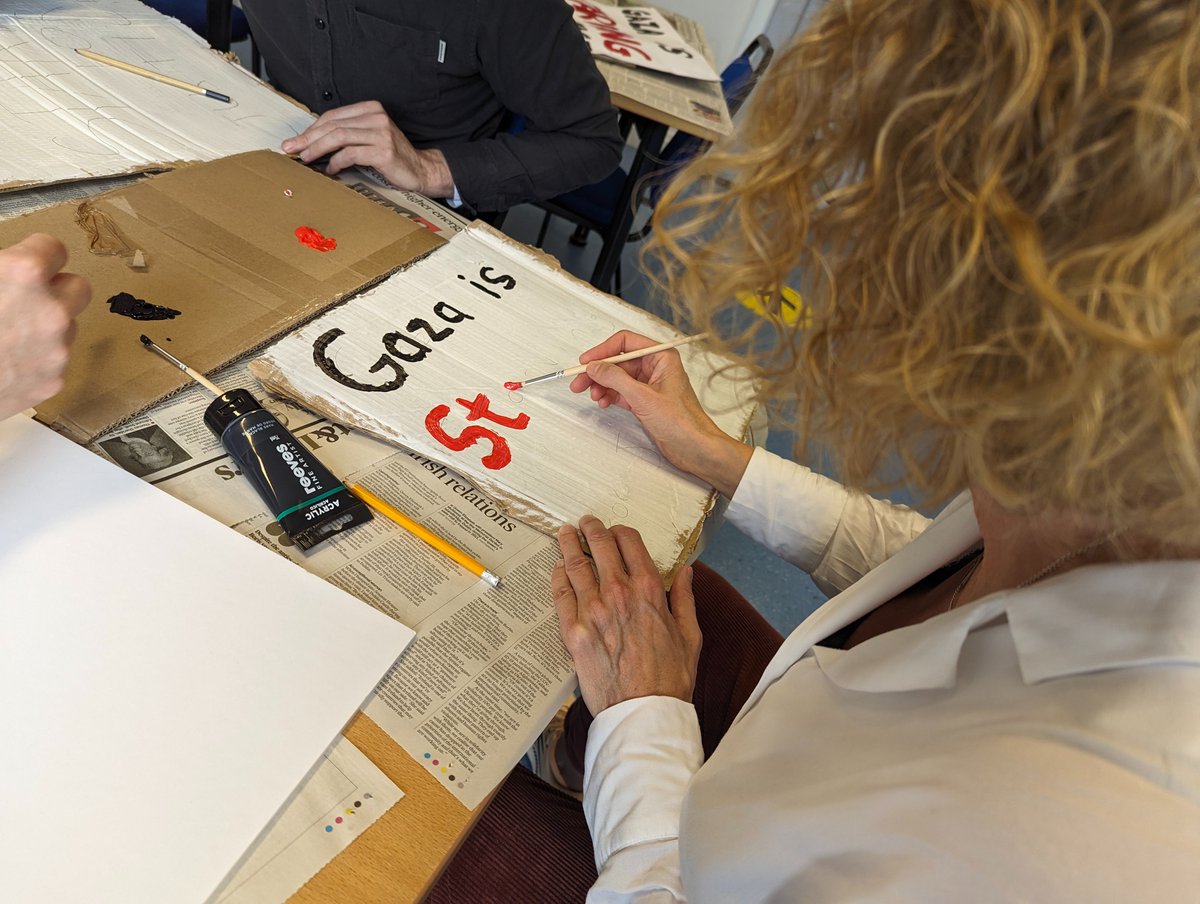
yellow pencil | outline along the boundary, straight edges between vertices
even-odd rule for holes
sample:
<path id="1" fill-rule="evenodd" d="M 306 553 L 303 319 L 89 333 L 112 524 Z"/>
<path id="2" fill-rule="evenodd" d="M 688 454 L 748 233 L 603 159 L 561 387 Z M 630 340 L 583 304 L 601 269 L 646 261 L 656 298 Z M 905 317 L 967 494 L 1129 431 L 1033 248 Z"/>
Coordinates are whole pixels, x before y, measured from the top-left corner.
<path id="1" fill-rule="evenodd" d="M 346 487 L 366 504 L 395 523 L 407 530 L 479 577 L 494 588 L 498 588 L 502 585 L 500 577 L 489 571 L 479 562 L 454 547 L 360 485 L 346 481 Z"/>
<path id="2" fill-rule="evenodd" d="M 76 48 L 77 53 L 89 59 L 99 62 L 170 85 L 231 104 L 230 96 L 196 85 L 126 62 L 84 49 Z"/>

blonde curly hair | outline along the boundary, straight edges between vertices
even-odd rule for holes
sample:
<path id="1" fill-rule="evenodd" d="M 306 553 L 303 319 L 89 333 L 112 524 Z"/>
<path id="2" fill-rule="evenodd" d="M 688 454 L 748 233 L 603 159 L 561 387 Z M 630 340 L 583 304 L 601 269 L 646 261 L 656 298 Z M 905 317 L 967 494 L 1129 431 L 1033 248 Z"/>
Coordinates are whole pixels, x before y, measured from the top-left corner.
<path id="1" fill-rule="evenodd" d="M 971 482 L 1011 509 L 1072 511 L 1172 544 L 1196 545 L 1200 494 L 1200 3 L 1141 0 L 832 0 L 813 27 L 779 55 L 753 97 L 739 138 L 702 156 L 668 189 L 657 215 L 653 252 L 662 264 L 663 287 L 688 327 L 722 333 L 721 347 L 762 376 L 764 399 L 793 401 L 802 449 L 814 437 L 830 449 L 844 481 L 877 490 L 897 454 L 906 480 L 937 503 Z M 786 326 L 776 301 L 791 278 L 812 310 L 809 325 Z M 768 319 L 735 317 L 737 292 L 758 291 L 776 313 Z"/>

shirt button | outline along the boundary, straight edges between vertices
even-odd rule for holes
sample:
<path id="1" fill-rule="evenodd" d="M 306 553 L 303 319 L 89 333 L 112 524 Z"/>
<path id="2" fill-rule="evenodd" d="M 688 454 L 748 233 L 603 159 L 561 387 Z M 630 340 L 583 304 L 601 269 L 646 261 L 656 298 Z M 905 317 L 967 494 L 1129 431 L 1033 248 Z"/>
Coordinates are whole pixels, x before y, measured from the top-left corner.
<path id="1" fill-rule="evenodd" d="M 324 30 L 326 27 L 326 21 L 322 18 L 315 18 L 315 25 L 317 29 Z"/>
<path id="2" fill-rule="evenodd" d="M 327 101 L 333 99 L 333 92 L 327 90 L 322 93 L 322 98 Z"/>

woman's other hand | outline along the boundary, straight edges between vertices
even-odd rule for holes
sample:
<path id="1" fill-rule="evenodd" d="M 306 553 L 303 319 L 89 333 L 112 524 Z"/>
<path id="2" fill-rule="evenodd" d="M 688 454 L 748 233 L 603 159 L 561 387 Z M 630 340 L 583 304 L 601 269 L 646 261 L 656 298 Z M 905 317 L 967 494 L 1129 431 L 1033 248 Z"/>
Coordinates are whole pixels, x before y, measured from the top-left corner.
<path id="1" fill-rule="evenodd" d="M 564 645 L 573 657 L 584 702 L 593 715 L 624 700 L 653 695 L 671 696 L 691 702 L 701 642 L 692 592 L 690 567 L 679 570 L 668 600 L 660 576 L 637 530 L 619 525 L 608 530 L 596 517 L 584 516 L 578 529 L 567 524 L 557 533 L 563 558 L 552 572 L 551 583 Z M 578 531 L 582 532 L 592 553 L 590 558 L 583 550 Z"/>
<path id="2" fill-rule="evenodd" d="M 604 358 L 658 344 L 656 340 L 628 331 L 621 331 L 581 355 L 580 363 L 589 365 L 586 373 L 577 375 L 570 385 L 571 392 L 588 392 L 601 408 L 617 405 L 632 411 L 662 455 L 673 465 L 706 481 L 726 496 L 732 497 L 752 453 L 752 448 L 723 432 L 704 411 L 692 387 L 677 350 L 671 349 L 617 364 L 599 362 Z"/>

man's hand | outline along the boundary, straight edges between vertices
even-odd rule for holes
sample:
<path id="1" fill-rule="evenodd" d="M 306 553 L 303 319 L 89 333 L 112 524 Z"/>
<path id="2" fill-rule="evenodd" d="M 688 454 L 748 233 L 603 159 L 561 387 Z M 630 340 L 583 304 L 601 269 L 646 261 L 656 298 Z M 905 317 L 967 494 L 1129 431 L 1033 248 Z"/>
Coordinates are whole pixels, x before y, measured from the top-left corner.
<path id="1" fill-rule="evenodd" d="M 75 317 L 88 305 L 91 294 L 90 284 L 78 275 L 60 272 L 68 257 L 66 249 L 58 240 L 43 234 L 33 234 L 18 244 L 0 252 L 0 420 L 34 405 L 61 391 L 70 346 L 76 333 Z"/>
<path id="2" fill-rule="evenodd" d="M 436 149 L 417 150 L 391 120 L 378 101 L 366 101 L 326 111 L 303 133 L 282 143 L 282 148 L 286 153 L 298 155 L 306 164 L 331 154 L 325 170 L 331 176 L 354 165 L 374 168 L 394 186 L 401 189 L 418 191 L 432 198 L 450 198 L 454 191 L 453 178 L 442 152 Z"/>
<path id="3" fill-rule="evenodd" d="M 598 519 L 586 515 L 579 523 L 592 555 L 584 554 L 577 529 L 567 524 L 557 533 L 563 558 L 552 571 L 551 582 L 564 645 L 573 657 L 584 702 L 593 715 L 624 700 L 653 695 L 671 696 L 691 702 L 702 638 L 696 618 L 690 568 L 681 569 L 672 588 L 669 605 L 657 569 L 637 531 L 621 525 L 607 530 Z"/>

